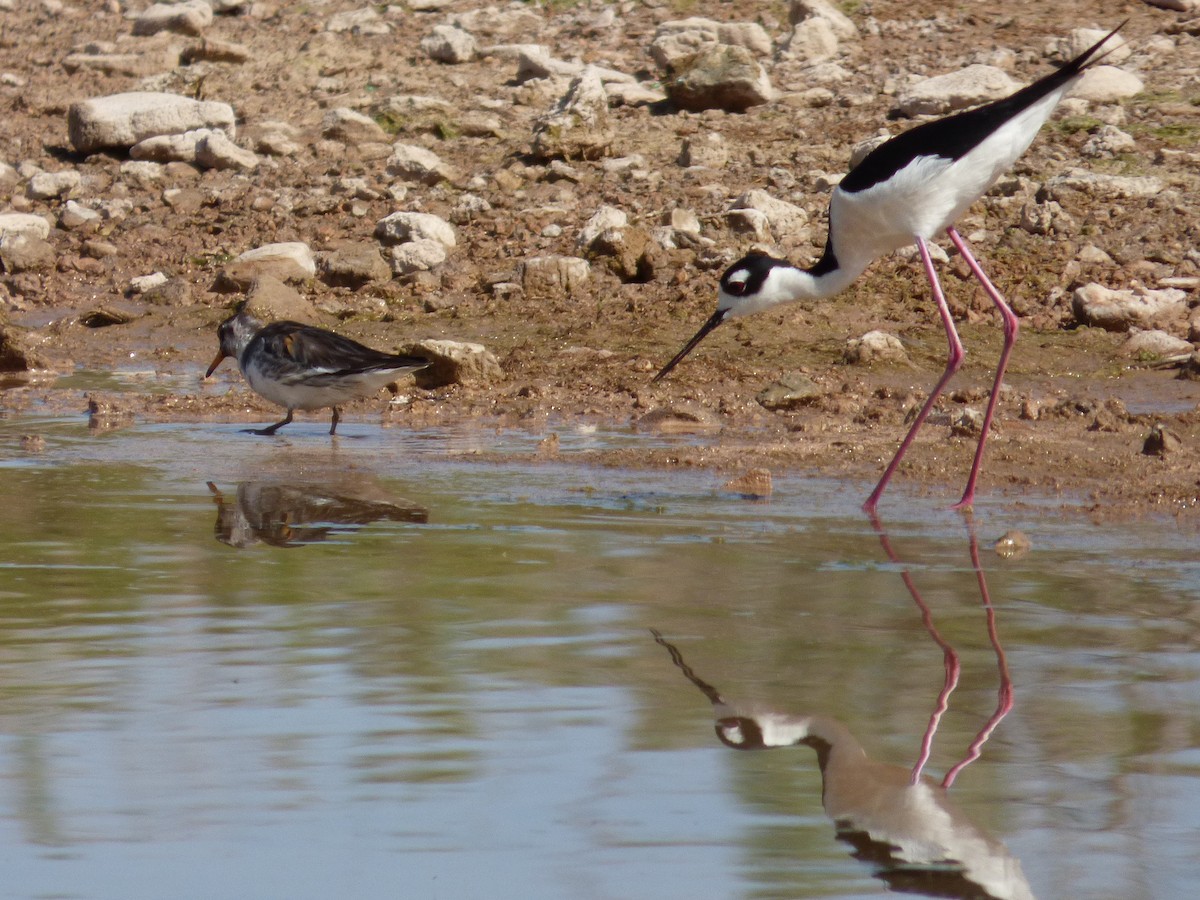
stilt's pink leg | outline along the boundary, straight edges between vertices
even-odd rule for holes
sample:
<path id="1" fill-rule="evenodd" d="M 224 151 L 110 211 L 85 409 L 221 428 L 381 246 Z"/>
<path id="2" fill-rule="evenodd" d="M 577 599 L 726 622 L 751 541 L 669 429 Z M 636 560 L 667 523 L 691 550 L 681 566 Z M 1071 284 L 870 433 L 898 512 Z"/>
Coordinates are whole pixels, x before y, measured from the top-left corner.
<path id="1" fill-rule="evenodd" d="M 977 481 L 981 468 L 985 447 L 1009 358 L 1017 337 L 1019 326 L 1018 318 L 989 280 L 974 257 L 965 241 L 952 226 L 946 232 L 974 275 L 979 281 L 995 306 L 1001 317 L 1004 331 L 1004 342 L 983 422 L 982 431 L 966 487 L 961 499 L 954 507 L 959 509 L 970 508 L 973 504 Z"/>
<path id="2" fill-rule="evenodd" d="M 863 509 L 872 514 L 887 485 L 917 433 L 951 378 L 963 364 L 964 352 L 938 279 L 925 241 L 917 236 L 916 241 L 948 339 L 949 351 L 945 370 L 933 388 L 927 400 L 878 483 L 864 504 Z"/>

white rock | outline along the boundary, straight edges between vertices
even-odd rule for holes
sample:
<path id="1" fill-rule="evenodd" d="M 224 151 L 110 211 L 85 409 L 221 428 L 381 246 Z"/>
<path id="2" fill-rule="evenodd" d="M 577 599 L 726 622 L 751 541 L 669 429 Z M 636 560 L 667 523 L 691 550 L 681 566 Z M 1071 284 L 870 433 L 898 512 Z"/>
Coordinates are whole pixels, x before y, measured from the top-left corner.
<path id="1" fill-rule="evenodd" d="M 364 114 L 349 108 L 340 107 L 329 110 L 321 119 L 321 132 L 323 137 L 349 144 L 358 144 L 370 142 L 388 142 L 388 135 L 375 120 Z"/>
<path id="2" fill-rule="evenodd" d="M 240 263 L 271 264 L 272 275 L 276 269 L 285 272 L 283 276 L 276 274 L 282 281 L 289 277 L 313 277 L 316 273 L 315 257 L 308 245 L 302 242 L 280 242 L 265 245 L 243 252 L 234 261 Z"/>
<path id="3" fill-rule="evenodd" d="M 198 128 L 219 129 L 231 138 L 236 134 L 234 111 L 229 104 L 211 101 L 200 101 L 173 94 L 149 92 L 131 92 L 89 99 L 71 104 L 68 113 L 68 130 L 71 143 L 79 152 L 86 153 L 107 148 L 127 148 L 154 135 L 179 134 Z"/>
<path id="4" fill-rule="evenodd" d="M 60 226 L 68 230 L 72 230 L 101 222 L 103 217 L 96 211 L 80 204 L 73 200 L 68 200 L 64 207 L 59 219 Z"/>
<path id="5" fill-rule="evenodd" d="M 734 201 L 732 209 L 750 209 L 759 211 L 764 215 L 776 240 L 803 234 L 808 223 L 808 215 L 805 209 L 794 204 L 773 197 L 762 189 L 752 189 Z"/>
<path id="6" fill-rule="evenodd" d="M 214 133 L 211 129 L 195 129 L 182 134 L 158 135 L 139 142 L 130 148 L 129 153 L 132 160 L 148 160 L 161 163 L 175 161 L 195 163 L 197 154 L 197 148 L 201 140 Z"/>
<path id="7" fill-rule="evenodd" d="M 1050 49 L 1052 54 L 1065 61 L 1075 57 L 1095 44 L 1109 33 L 1108 29 L 1075 28 L 1068 35 L 1051 41 Z M 1132 55 L 1132 50 L 1124 36 L 1118 33 L 1104 45 L 1104 59 L 1109 63 L 1115 65 L 1125 61 Z"/>
<path id="8" fill-rule="evenodd" d="M 376 237 L 385 243 L 392 244 L 421 240 L 433 240 L 441 244 L 446 248 L 456 247 L 456 235 L 454 227 L 449 223 L 434 214 L 401 211 L 393 213 L 377 222 L 375 233 Z"/>
<path id="9" fill-rule="evenodd" d="M 388 175 L 433 186 L 442 181 L 454 181 L 454 171 L 435 153 L 420 146 L 398 143 L 393 145 L 392 154 L 387 160 L 386 169 Z"/>
<path id="10" fill-rule="evenodd" d="M 575 257 L 557 256 L 541 256 L 527 259 L 521 262 L 518 267 L 518 277 L 527 296 L 532 298 L 537 297 L 570 295 L 576 289 L 586 283 L 590 277 L 590 265 L 587 260 Z"/>
<path id="11" fill-rule="evenodd" d="M 789 8 L 789 22 L 794 25 L 803 21 L 814 19 L 824 19 L 838 39 L 851 40 L 858 36 L 858 30 L 853 21 L 827 0 L 791 0 Z"/>
<path id="12" fill-rule="evenodd" d="M 196 163 L 204 168 L 223 169 L 255 169 L 260 161 L 258 156 L 252 151 L 240 147 L 221 131 L 213 131 L 201 138 L 196 147 Z"/>
<path id="13" fill-rule="evenodd" d="M 736 232 L 750 235 L 757 242 L 769 242 L 773 237 L 767 215 L 760 210 L 747 208 L 729 210 L 725 217 L 727 225 Z"/>
<path id="14" fill-rule="evenodd" d="M 775 98 L 775 91 L 765 70 L 745 48 L 711 43 L 692 56 L 676 64 L 674 76 L 665 83 L 668 97 L 681 108 L 695 112 L 711 109 L 721 109 L 732 112 L 742 112 L 751 107 L 769 102 Z"/>
<path id="15" fill-rule="evenodd" d="M 852 364 L 866 365 L 881 360 L 905 361 L 908 357 L 901 342 L 897 337 L 885 332 L 876 330 L 867 333 L 860 337 L 848 341 L 845 353 L 845 360 Z"/>
<path id="16" fill-rule="evenodd" d="M 447 248 L 442 242 L 426 238 L 422 238 L 397 245 L 391 248 L 390 255 L 392 270 L 396 275 L 406 275 L 421 271 L 428 271 L 444 262 L 448 258 Z"/>
<path id="17" fill-rule="evenodd" d="M 468 62 L 475 59 L 479 52 L 478 45 L 474 37 L 468 32 L 455 26 L 442 24 L 434 27 L 429 35 L 422 39 L 421 47 L 431 59 L 444 63 L 457 64 Z"/>
<path id="18" fill-rule="evenodd" d="M 677 61 L 707 45 L 718 44 L 743 47 L 756 56 L 769 56 L 772 51 L 770 38 L 762 26 L 752 22 L 726 23 L 698 17 L 692 17 L 687 19 L 664 22 L 658 26 L 650 51 L 652 57 L 662 68 L 672 68 Z"/>
<path id="19" fill-rule="evenodd" d="M 663 214 L 663 223 L 675 231 L 696 235 L 701 233 L 701 224 L 699 218 L 693 210 L 685 208 L 677 207 Z"/>
<path id="20" fill-rule="evenodd" d="M 979 64 L 973 64 L 961 70 L 925 79 L 903 90 L 897 98 L 897 105 L 901 113 L 907 116 L 941 114 L 962 109 L 1009 95 L 1020 87 L 1007 73 L 996 67 Z"/>
<path id="21" fill-rule="evenodd" d="M 165 283 L 169 280 L 167 275 L 161 272 L 156 272 L 152 274 L 143 276 L 137 276 L 130 279 L 130 291 L 134 294 L 141 294 L 146 292 Z"/>
<path id="22" fill-rule="evenodd" d="M 1081 248 L 1076 258 L 1082 263 L 1090 265 L 1102 265 L 1111 266 L 1116 264 L 1113 258 L 1106 252 L 1093 244 L 1088 244 Z"/>
<path id="23" fill-rule="evenodd" d="M 1053 177 L 1046 182 L 1047 191 L 1053 196 L 1058 196 L 1062 188 L 1078 190 L 1094 195 L 1122 199 L 1158 196 L 1165 188 L 1164 181 L 1154 176 L 1128 176 L 1112 175 L 1080 169 L 1072 169 L 1063 175 Z"/>
<path id="24" fill-rule="evenodd" d="M 1135 326 L 1144 328 L 1174 319 L 1182 320 L 1188 309 L 1185 292 L 1177 288 L 1128 290 L 1113 290 L 1096 283 L 1090 283 L 1074 290 L 1072 297 L 1072 307 L 1075 317 L 1083 324 L 1118 332 L 1126 331 Z"/>
<path id="25" fill-rule="evenodd" d="M 1141 78 L 1134 74 L 1109 65 L 1098 65 L 1088 69 L 1070 92 L 1069 97 L 1102 103 L 1109 103 L 1136 95 L 1144 89 L 1144 83 Z"/>
<path id="26" fill-rule="evenodd" d="M 684 138 L 678 162 L 683 167 L 704 167 L 718 170 L 724 168 L 728 160 L 729 153 L 727 145 L 722 135 L 716 132 L 708 132 L 703 134 Z"/>
<path id="27" fill-rule="evenodd" d="M 619 82 L 606 82 L 605 87 L 611 104 L 615 106 L 647 106 L 660 103 L 666 100 L 665 92 L 636 81 L 631 83 Z"/>
<path id="28" fill-rule="evenodd" d="M 325 30 L 334 33 L 340 33 L 349 32 L 361 35 L 377 35 L 390 33 L 391 29 L 390 25 L 384 21 L 377 10 L 373 7 L 368 6 L 355 10 L 347 11 L 333 15 L 326 23 Z"/>
<path id="29" fill-rule="evenodd" d="M 199 35 L 212 23 L 214 16 L 212 7 L 204 0 L 185 0 L 177 3 L 155 3 L 140 13 L 134 21 L 133 34 L 142 36 L 155 34 L 162 31 L 169 31 L 192 35 Z"/>
<path id="30" fill-rule="evenodd" d="M 49 221 L 40 215 L 21 213 L 0 213 L 0 239 L 5 239 L 19 237 L 34 238 L 45 240 L 49 236 L 51 225 Z"/>
<path id="31" fill-rule="evenodd" d="M 418 374 L 418 383 L 424 386 L 436 386 L 459 383 L 491 383 L 503 377 L 503 373 L 495 356 L 483 344 L 430 339 L 420 341 L 405 348 L 405 352 L 423 356 L 431 361 L 431 365 Z"/>
<path id="32" fill-rule="evenodd" d="M 1081 151 L 1084 156 L 1091 158 L 1111 157 L 1119 153 L 1132 151 L 1136 149 L 1136 141 L 1131 135 L 1111 125 L 1102 125 L 1089 138 L 1085 143 Z"/>
<path id="33" fill-rule="evenodd" d="M 536 120 L 533 131 L 533 151 L 535 155 L 545 159 L 553 158 L 594 160 L 607 155 L 615 135 L 610 123 L 607 95 L 600 74 L 595 67 L 588 66 L 572 83 L 552 110 Z"/>
<path id="34" fill-rule="evenodd" d="M 795 25 L 783 49 L 786 56 L 797 59 L 809 65 L 825 62 L 836 56 L 839 48 L 838 38 L 828 19 L 813 17 L 804 20 Z"/>
<path id="35" fill-rule="evenodd" d="M 612 228 L 624 228 L 628 223 L 628 215 L 620 209 L 606 205 L 600 207 L 589 219 L 582 228 L 577 239 L 577 246 L 583 249 L 588 249 L 605 230 Z"/>
<path id="36" fill-rule="evenodd" d="M 1167 332 L 1159 330 L 1144 330 L 1133 333 L 1121 346 L 1121 352 L 1126 355 L 1137 356 L 1169 357 L 1192 353 L 1196 349 L 1191 342 L 1174 336 Z"/>
<path id="37" fill-rule="evenodd" d="M 515 35 L 541 35 L 546 29 L 547 23 L 545 17 L 521 4 L 513 4 L 506 8 L 499 8 L 495 6 L 480 6 L 454 16 L 451 23 L 473 34 L 510 36 Z"/>
<path id="38" fill-rule="evenodd" d="M 79 188 L 82 183 L 82 176 L 77 170 L 64 170 L 57 172 L 42 172 L 35 175 L 28 182 L 26 193 L 30 199 L 44 200 L 66 196 Z"/>
<path id="39" fill-rule="evenodd" d="M 165 170 L 163 164 L 145 160 L 128 160 L 121 163 L 120 168 L 120 173 L 123 178 L 144 187 L 151 187 L 165 176 Z"/>

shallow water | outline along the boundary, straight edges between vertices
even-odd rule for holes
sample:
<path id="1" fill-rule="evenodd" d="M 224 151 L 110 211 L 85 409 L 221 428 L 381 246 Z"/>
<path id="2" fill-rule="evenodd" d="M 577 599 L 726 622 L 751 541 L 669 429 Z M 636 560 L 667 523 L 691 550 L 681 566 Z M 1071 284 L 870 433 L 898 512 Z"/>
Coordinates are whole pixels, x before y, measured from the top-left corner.
<path id="1" fill-rule="evenodd" d="M 885 498 L 882 536 L 856 509 L 868 486 L 783 476 L 769 504 L 721 493 L 716 473 L 604 470 L 532 461 L 539 435 L 477 431 L 414 433 L 352 425 L 334 442 L 312 421 L 273 441 L 240 434 L 234 426 L 144 426 L 96 434 L 72 420 L 0 420 L 0 893 L 11 898 L 312 897 L 550 898 L 881 897 L 890 885 L 969 892 L 967 876 L 1000 865 L 1015 896 L 1112 898 L 1193 896 L 1200 869 L 1200 559 L 1193 534 L 1150 523 L 1103 530 L 1057 512 L 979 506 L 977 568 L 964 519 L 898 491 Z M 815 714 L 837 720 L 882 767 L 848 769 L 850 785 L 890 784 L 865 798 L 828 789 L 826 803 L 843 803 L 841 833 L 822 808 L 822 775 L 810 746 L 738 753 L 716 738 L 713 713 L 793 725 Z M 905 865 L 862 838 L 861 824 L 901 828 L 888 805 L 897 797 L 930 804 L 927 821 L 976 840 L 985 862 Z M 562 454 L 587 447 L 663 438 L 564 430 Z M 991 542 L 1014 527 L 1029 535 L 1034 549 L 1016 560 L 997 557 Z M 925 775 L 950 789 L 908 785 L 926 742 Z M 471 462 L 475 451 L 509 450 L 506 463 Z M 41 453 L 21 448 L 24 433 L 45 436 Z"/>

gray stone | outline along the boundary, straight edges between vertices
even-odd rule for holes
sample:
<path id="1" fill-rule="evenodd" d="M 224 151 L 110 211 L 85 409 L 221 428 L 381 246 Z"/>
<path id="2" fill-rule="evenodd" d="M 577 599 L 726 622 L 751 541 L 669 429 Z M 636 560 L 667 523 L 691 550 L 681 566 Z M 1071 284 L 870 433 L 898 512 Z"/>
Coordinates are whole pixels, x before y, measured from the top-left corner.
<path id="1" fill-rule="evenodd" d="M 787 237 L 803 237 L 807 235 L 808 214 L 804 208 L 773 197 L 762 189 L 751 189 L 733 202 L 732 210 L 751 209 L 762 213 L 777 241 Z"/>
<path id="2" fill-rule="evenodd" d="M 472 61 L 478 56 L 479 50 L 475 38 L 468 32 L 455 26 L 442 24 L 434 27 L 431 33 L 421 40 L 421 47 L 432 60 L 452 64 L 459 64 Z"/>
<path id="3" fill-rule="evenodd" d="M 897 105 L 901 113 L 908 116 L 925 115 L 941 115 L 1009 95 L 1020 87 L 1006 72 L 993 66 L 974 64 L 961 70 L 925 79 L 903 90 L 897 97 Z"/>
<path id="4" fill-rule="evenodd" d="M 430 339 L 417 342 L 405 348 L 403 352 L 424 356 L 431 361 L 427 368 L 415 373 L 416 383 L 424 389 L 454 384 L 489 384 L 503 379 L 503 372 L 496 357 L 483 344 Z"/>
<path id="5" fill-rule="evenodd" d="M 838 39 L 831 24 L 824 18 L 813 17 L 804 20 L 795 25 L 784 47 L 785 56 L 799 60 L 808 65 L 813 65 L 830 60 L 837 55 L 839 48 Z"/>
<path id="6" fill-rule="evenodd" d="M 321 133 L 326 138 L 348 144 L 357 144 L 369 142 L 387 142 L 389 136 L 375 120 L 364 114 L 349 108 L 339 107 L 328 111 L 321 119 Z"/>
<path id="7" fill-rule="evenodd" d="M 658 26 L 649 52 L 661 68 L 673 69 L 679 61 L 708 46 L 716 44 L 741 47 L 756 56 L 769 56 L 772 51 L 770 37 L 760 24 L 749 22 L 725 23 L 699 17 L 693 17 L 686 19 L 665 22 Z"/>
<path id="8" fill-rule="evenodd" d="M 557 158 L 594 160 L 609 154 L 615 134 L 610 122 L 607 96 L 598 71 L 590 66 L 573 80 L 565 95 L 561 97 L 554 109 L 535 122 L 533 134 L 533 151 L 536 156 L 545 159 Z"/>
<path id="9" fill-rule="evenodd" d="M 438 155 L 422 147 L 401 143 L 393 144 L 391 155 L 386 162 L 386 172 L 390 176 L 433 186 L 442 181 L 455 181 L 455 175 L 451 167 L 444 163 Z"/>
<path id="10" fill-rule="evenodd" d="M 22 373 L 47 368 L 45 361 L 34 350 L 26 330 L 9 323 L 0 314 L 0 372 L 11 373 Z"/>
<path id="11" fill-rule="evenodd" d="M 52 245 L 39 237 L 23 235 L 5 237 L 0 242 L 0 263 L 6 273 L 18 273 L 28 271 L 42 271 L 52 268 L 58 259 Z"/>
<path id="12" fill-rule="evenodd" d="M 1093 195 L 1121 199 L 1154 197 L 1162 193 L 1166 186 L 1162 179 L 1152 176 L 1123 176 L 1077 169 L 1072 169 L 1063 175 L 1053 177 L 1046 182 L 1046 188 L 1051 197 L 1057 198 L 1063 189 L 1078 190 Z"/>
<path id="13" fill-rule="evenodd" d="M 628 216 L 621 210 L 614 207 L 605 205 L 600 207 L 589 219 L 581 229 L 576 242 L 578 247 L 585 250 L 589 248 L 604 231 L 611 228 L 620 228 L 628 224 Z"/>
<path id="14" fill-rule="evenodd" d="M 848 341 L 844 357 L 849 364 L 867 365 L 879 361 L 907 361 L 907 355 L 900 340 L 893 335 L 877 330 L 866 333 L 859 338 Z"/>
<path id="15" fill-rule="evenodd" d="M 330 250 L 316 253 L 317 270 L 321 281 L 330 286 L 358 289 L 368 284 L 388 281 L 391 277 L 391 269 L 381 256 L 375 243 L 347 241 Z"/>
<path id="16" fill-rule="evenodd" d="M 1182 322 L 1188 308 L 1185 291 L 1176 288 L 1132 290 L 1113 290 L 1097 283 L 1090 283 L 1075 290 L 1072 295 L 1072 311 L 1081 324 L 1102 328 L 1107 331 L 1124 332 L 1135 326 L 1145 328 L 1177 320 Z"/>
<path id="17" fill-rule="evenodd" d="M 797 373 L 790 373 L 761 391 L 756 398 L 757 402 L 766 409 L 773 411 L 782 411 L 791 410 L 811 404 L 822 395 L 822 391 L 812 379 L 805 375 Z"/>
<path id="18" fill-rule="evenodd" d="M 571 294 L 590 279 L 590 266 L 587 260 L 577 257 L 555 256 L 541 256 L 527 259 L 521 262 L 518 268 L 518 277 L 527 297 L 534 298 L 557 297 Z"/>
<path id="19" fill-rule="evenodd" d="M 299 242 L 282 242 L 266 245 L 244 252 L 223 269 L 218 279 L 217 289 L 246 291 L 256 280 L 264 276 L 270 276 L 281 281 L 303 281 L 313 277 L 316 272 L 315 258 L 306 244 Z"/>
<path id="20" fill-rule="evenodd" d="M 214 15 L 212 7 L 204 0 L 183 0 L 183 2 L 163 3 L 154 3 L 138 15 L 134 22 L 133 33 L 142 36 L 155 34 L 162 31 L 168 31 L 191 35 L 199 35 L 212 23 Z"/>
<path id="21" fill-rule="evenodd" d="M 69 140 L 78 152 L 87 153 L 108 148 L 127 148 L 154 135 L 179 134 L 198 128 L 219 129 L 232 138 L 235 133 L 235 117 L 232 107 L 225 103 L 197 100 L 173 94 L 149 92 L 131 92 L 89 99 L 71 104 L 68 113 Z"/>
<path id="22" fill-rule="evenodd" d="M 99 226 L 102 221 L 102 216 L 96 211 L 80 204 L 73 200 L 68 200 L 64 206 L 59 218 L 59 225 L 66 230 L 75 230 L 83 228 Z"/>
<path id="23" fill-rule="evenodd" d="M 689 403 L 674 403 L 668 406 L 655 407 L 637 420 L 636 425 L 639 429 L 657 431 L 667 433 L 689 433 L 709 431 L 721 427 L 721 420 L 716 414 L 701 406 Z"/>
<path id="24" fill-rule="evenodd" d="M 850 40 L 858 37 L 858 30 L 853 21 L 827 0 L 791 0 L 789 7 L 789 22 L 794 25 L 806 21 L 817 19 L 824 21 L 829 27 L 834 35 L 839 39 Z"/>
<path id="25" fill-rule="evenodd" d="M 407 212 L 396 212 L 378 221 L 375 230 L 375 236 L 388 245 L 419 240 L 432 240 L 441 244 L 447 249 L 455 247 L 457 242 L 454 226 L 437 216 L 425 213 Z"/>
<path id="26" fill-rule="evenodd" d="M 709 132 L 704 134 L 683 138 L 678 163 L 684 167 L 703 167 L 717 170 L 723 169 L 728 160 L 729 153 L 726 141 L 720 133 Z"/>
<path id="27" fill-rule="evenodd" d="M 43 216 L 25 213 L 1 213 L 0 218 L 0 240 L 21 236 L 26 237 L 34 237 L 44 240 L 49 236 L 51 225 Z"/>
<path id="28" fill-rule="evenodd" d="M 391 33 L 391 27 L 374 7 L 367 6 L 359 9 L 339 13 L 330 17 L 325 26 L 325 30 L 332 33 L 350 33 L 358 35 L 385 35 Z"/>
<path id="29" fill-rule="evenodd" d="M 682 109 L 693 111 L 716 109 L 739 112 L 771 101 L 776 95 L 765 70 L 745 48 L 716 44 L 703 48 L 691 56 L 678 61 L 675 66 L 675 74 L 665 82 L 665 88 L 669 99 Z"/>
<path id="30" fill-rule="evenodd" d="M 1070 97 L 1101 103 L 1110 103 L 1136 95 L 1144 91 L 1144 83 L 1141 78 L 1134 74 L 1109 65 L 1098 65 L 1088 69 L 1070 92 Z"/>
<path id="31" fill-rule="evenodd" d="M 165 163 L 174 162 L 196 163 L 198 146 L 203 139 L 214 133 L 211 129 L 196 129 L 180 134 L 157 135 L 139 142 L 128 149 L 131 159 Z"/>
<path id="32" fill-rule="evenodd" d="M 1134 332 L 1121 346 L 1121 351 L 1124 355 L 1142 358 L 1150 357 L 1160 358 L 1184 355 L 1190 355 L 1196 349 L 1191 342 L 1174 336 L 1162 330 L 1152 329 Z"/>
<path id="33" fill-rule="evenodd" d="M 322 324 L 322 317 L 313 304 L 296 290 L 270 274 L 260 273 L 246 288 L 246 309 L 250 314 L 264 322 L 288 320 L 317 325 Z"/>
<path id="34" fill-rule="evenodd" d="M 201 138 L 196 147 L 196 163 L 202 167 L 216 169 L 255 169 L 260 162 L 257 154 L 239 146 L 222 132 L 213 131 Z"/>
<path id="35" fill-rule="evenodd" d="M 398 277 L 424 271 L 428 271 L 445 262 L 448 256 L 447 247 L 441 241 L 428 238 L 418 238 L 392 247 L 389 253 L 392 270 Z"/>

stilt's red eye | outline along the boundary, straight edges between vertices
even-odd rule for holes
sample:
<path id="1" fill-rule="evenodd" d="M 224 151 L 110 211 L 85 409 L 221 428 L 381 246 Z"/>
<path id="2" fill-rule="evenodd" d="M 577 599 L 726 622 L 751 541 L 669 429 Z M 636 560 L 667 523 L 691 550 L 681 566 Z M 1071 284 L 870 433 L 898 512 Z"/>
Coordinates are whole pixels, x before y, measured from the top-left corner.
<path id="1" fill-rule="evenodd" d="M 747 281 L 728 281 L 725 288 L 727 294 L 735 296 L 744 296 L 747 292 Z"/>

